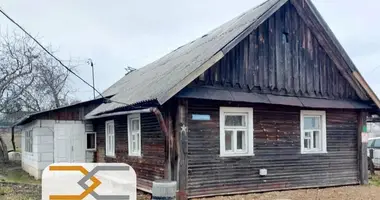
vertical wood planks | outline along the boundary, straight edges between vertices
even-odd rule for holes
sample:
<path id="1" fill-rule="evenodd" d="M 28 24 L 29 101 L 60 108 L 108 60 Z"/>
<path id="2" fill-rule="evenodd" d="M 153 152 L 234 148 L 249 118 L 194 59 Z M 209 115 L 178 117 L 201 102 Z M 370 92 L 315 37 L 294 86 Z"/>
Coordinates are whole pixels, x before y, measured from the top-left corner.
<path id="1" fill-rule="evenodd" d="M 276 66 L 276 45 L 275 26 L 275 19 L 274 17 L 270 17 L 269 19 L 268 26 L 269 36 L 268 40 L 269 50 L 269 54 L 268 59 L 269 57 L 268 64 L 269 69 L 268 71 L 269 87 L 270 89 L 274 89 L 276 84 L 276 70 L 275 72 Z"/>
<path id="2" fill-rule="evenodd" d="M 213 86 L 234 87 L 245 92 L 254 92 L 269 93 L 279 95 L 311 97 L 325 98 L 330 99 L 356 99 L 357 97 L 355 90 L 347 84 L 348 82 L 343 76 L 334 63 L 321 46 L 317 38 L 312 32 L 313 28 L 306 25 L 305 21 L 301 18 L 292 4 L 287 3 L 231 50 L 217 63 L 211 69 L 204 73 L 206 81 L 201 81 L 197 84 L 204 84 Z"/>
<path id="3" fill-rule="evenodd" d="M 254 86 L 259 86 L 259 57 L 258 40 L 258 34 L 256 29 L 253 33 L 253 40 L 251 42 L 252 47 L 253 45 L 254 51 L 253 57 L 254 63 L 254 78 L 253 76 L 254 82 Z"/>
<path id="4" fill-rule="evenodd" d="M 254 30 L 254 32 L 249 35 L 249 55 L 248 59 L 249 61 L 248 65 L 249 67 L 248 74 L 249 82 L 248 80 L 249 89 L 251 89 L 254 87 L 255 81 L 255 72 L 254 67 L 255 69 L 255 62 L 258 60 L 255 60 L 255 46 L 254 42 L 256 38 L 255 37 Z"/>
<path id="5" fill-rule="evenodd" d="M 305 62 L 305 56 L 306 42 L 305 31 L 305 27 L 304 23 L 300 20 L 300 24 L 298 36 L 301 42 L 300 43 L 300 53 L 299 57 L 300 67 L 300 90 L 302 94 L 305 94 L 306 92 L 306 84 L 307 86 L 306 79 L 306 72 L 305 67 L 306 69 Z"/>
<path id="6" fill-rule="evenodd" d="M 287 92 L 289 93 L 292 89 L 293 88 L 292 84 L 293 80 L 292 65 L 292 58 L 293 56 L 291 52 L 291 45 L 290 36 L 291 28 L 290 30 L 291 24 L 291 15 L 290 4 L 285 4 L 284 7 L 284 11 L 283 36 L 284 55 L 285 61 L 284 59 L 285 69 L 284 77 L 285 83 L 284 83 L 286 91 Z"/>
<path id="7" fill-rule="evenodd" d="M 318 49 L 319 45 L 315 37 L 314 36 L 313 41 L 314 50 L 313 53 L 314 53 L 313 58 L 313 69 L 314 73 L 313 78 L 314 82 L 313 87 L 314 85 L 314 94 L 318 96 L 320 92 L 320 87 L 319 80 L 320 76 L 319 69 L 319 53 Z"/>
<path id="8" fill-rule="evenodd" d="M 266 54 L 267 56 L 266 49 L 266 42 L 265 33 L 267 29 L 266 27 L 266 23 L 265 22 L 259 27 L 258 32 L 258 41 L 259 61 L 258 71 L 259 77 L 259 84 L 258 84 L 262 90 L 265 86 L 265 79 L 266 73 L 265 75 L 266 61 Z"/>
<path id="9" fill-rule="evenodd" d="M 292 26 L 291 30 L 292 32 L 291 37 L 293 57 L 292 65 L 293 67 L 293 86 L 295 94 L 298 94 L 300 89 L 300 83 L 299 64 L 299 53 L 300 39 L 297 34 L 299 30 L 299 18 L 297 14 L 295 9 L 292 6 L 291 8 L 291 12 Z"/>
<path id="10" fill-rule="evenodd" d="M 243 65 L 244 71 L 243 73 L 245 85 L 246 84 L 250 89 L 249 85 L 251 84 L 249 80 L 250 79 L 249 77 L 250 75 L 249 66 L 250 68 L 249 63 L 249 41 L 250 37 L 246 38 L 244 44 L 243 42 L 244 46 L 244 63 Z"/>
<path id="11" fill-rule="evenodd" d="M 284 82 L 284 64 L 283 59 L 284 51 L 282 43 L 282 30 L 281 28 L 283 23 L 281 17 L 282 17 L 281 13 L 281 9 L 275 13 L 275 23 L 276 29 L 275 27 L 276 43 L 276 87 L 279 92 L 282 88 L 283 90 Z"/>

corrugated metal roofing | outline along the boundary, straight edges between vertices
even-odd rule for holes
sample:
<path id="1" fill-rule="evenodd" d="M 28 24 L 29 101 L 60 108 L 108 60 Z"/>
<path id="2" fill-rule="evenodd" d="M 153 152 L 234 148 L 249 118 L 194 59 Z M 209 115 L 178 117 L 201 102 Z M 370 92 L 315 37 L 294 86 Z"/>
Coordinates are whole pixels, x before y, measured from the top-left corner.
<path id="1" fill-rule="evenodd" d="M 256 27 L 268 16 L 289 0 L 269 0 L 258 6 L 248 11 L 217 28 L 213 30 L 209 33 L 177 49 L 156 61 L 129 74 L 118 81 L 103 93 L 104 96 L 115 95 L 111 98 L 114 102 L 101 105 L 87 115 L 90 116 L 112 111 L 125 106 L 151 100 L 156 100 L 162 104 L 181 90 L 194 78 L 204 72 L 205 68 L 214 61 L 221 58 L 226 53 L 240 40 L 250 33 L 251 29 Z M 347 65 L 346 67 L 352 72 L 351 76 L 356 80 L 353 84 L 357 84 L 376 104 L 380 109 L 380 101 L 361 76 L 354 65 L 316 9 L 312 4 L 310 0 L 305 0 L 306 4 L 301 4 L 310 8 L 314 19 L 321 24 L 322 28 L 321 32 L 326 33 L 332 44 L 342 56 Z M 292 101 L 290 102 L 298 105 L 300 102 Z M 297 0 L 292 3 L 297 3 Z"/>
<path id="2" fill-rule="evenodd" d="M 132 72 L 125 76 L 114 84 L 103 93 L 104 96 L 114 95 L 111 100 L 128 104 L 133 104 L 149 100 L 156 100 L 162 104 L 167 100 L 169 91 L 176 86 L 191 73 L 201 67 L 207 61 L 252 24 L 263 14 L 276 4 L 286 2 L 282 0 L 270 0 L 254 8 L 213 30 L 209 33 L 177 49 L 158 60 L 146 66 Z M 116 109 L 125 105 L 113 102 L 114 103 L 103 104 L 87 115 L 95 115 Z"/>

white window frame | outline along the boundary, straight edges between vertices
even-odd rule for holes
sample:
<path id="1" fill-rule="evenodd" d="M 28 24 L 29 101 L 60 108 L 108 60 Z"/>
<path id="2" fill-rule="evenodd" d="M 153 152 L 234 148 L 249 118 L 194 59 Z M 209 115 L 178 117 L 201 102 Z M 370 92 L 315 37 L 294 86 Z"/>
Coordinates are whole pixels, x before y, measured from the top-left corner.
<path id="1" fill-rule="evenodd" d="M 127 116 L 128 120 L 128 155 L 131 156 L 141 156 L 141 118 L 140 114 L 131 114 Z M 132 120 L 136 120 L 136 118 L 139 122 L 139 131 L 137 132 L 132 132 Z M 133 142 L 137 142 L 139 148 L 137 150 L 133 150 L 132 148 L 133 146 Z M 132 141 L 133 136 L 134 134 L 136 139 L 136 134 L 138 134 L 138 141 Z"/>
<path id="2" fill-rule="evenodd" d="M 106 156 L 111 157 L 115 157 L 115 127 L 114 120 L 109 120 L 105 122 L 105 144 Z M 114 146 L 109 146 L 109 137 L 113 137 L 113 141 L 112 145 Z M 110 134 L 108 127 L 110 126 L 112 129 L 111 133 Z"/>
<path id="3" fill-rule="evenodd" d="M 327 153 L 327 149 L 326 124 L 326 112 L 324 111 L 305 110 L 301 110 L 300 117 L 300 121 L 301 147 L 301 154 L 316 154 Z M 305 136 L 304 129 L 304 118 L 305 116 L 309 116 L 313 117 L 316 116 L 321 117 L 321 126 L 319 130 L 321 135 L 321 143 L 322 147 L 319 151 L 319 149 L 311 149 L 313 150 L 305 149 L 304 146 L 304 140 Z"/>
<path id="4" fill-rule="evenodd" d="M 33 129 L 31 129 L 26 131 L 25 132 L 25 147 L 24 151 L 27 153 L 33 153 Z"/>
<path id="5" fill-rule="evenodd" d="M 97 136 L 96 132 L 86 132 L 86 143 L 85 142 L 86 146 L 86 150 L 89 151 L 95 151 L 97 147 Z M 94 139 L 95 145 L 94 143 L 94 148 L 88 148 L 87 145 L 88 141 L 87 140 L 88 137 L 87 136 L 88 135 L 90 134 L 94 134 Z"/>
<path id="6" fill-rule="evenodd" d="M 220 107 L 220 140 L 220 156 L 223 157 L 229 157 L 250 156 L 254 156 L 254 136 L 253 115 L 253 108 L 247 107 Z M 243 152 L 226 151 L 225 148 L 225 115 L 228 114 L 247 115 L 247 124 L 246 139 L 247 151 Z"/>

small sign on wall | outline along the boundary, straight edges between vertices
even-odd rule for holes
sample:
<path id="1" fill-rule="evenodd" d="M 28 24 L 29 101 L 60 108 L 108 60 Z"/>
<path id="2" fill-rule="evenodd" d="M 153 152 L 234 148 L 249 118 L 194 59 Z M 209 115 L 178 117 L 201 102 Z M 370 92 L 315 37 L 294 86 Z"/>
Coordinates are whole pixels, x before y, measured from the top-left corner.
<path id="1" fill-rule="evenodd" d="M 368 133 L 364 132 L 363 131 L 361 136 L 362 138 L 362 143 L 368 143 L 368 139 L 369 137 Z"/>
<path id="2" fill-rule="evenodd" d="M 211 120 L 211 119 L 210 115 L 204 114 L 192 114 L 192 120 L 206 121 Z"/>

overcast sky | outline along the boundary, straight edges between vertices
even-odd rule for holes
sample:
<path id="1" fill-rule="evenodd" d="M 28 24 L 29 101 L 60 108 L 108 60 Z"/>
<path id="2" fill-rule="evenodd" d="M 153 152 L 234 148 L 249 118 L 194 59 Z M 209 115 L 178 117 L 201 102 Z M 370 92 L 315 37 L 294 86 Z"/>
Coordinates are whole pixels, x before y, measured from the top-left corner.
<path id="1" fill-rule="evenodd" d="M 1 0 L 0 7 L 33 35 L 38 35 L 43 44 L 51 44 L 60 50 L 57 56 L 63 60 L 72 58 L 85 60 L 91 58 L 95 64 L 96 88 L 102 91 L 122 77 L 125 72 L 124 67 L 128 66 L 139 68 L 157 59 L 180 46 L 206 33 L 216 27 L 264 1 L 260 0 L 168 0 L 155 1 L 151 0 L 114 0 L 110 1 L 98 0 L 63 0 L 59 1 L 45 0 Z M 378 10 L 380 2 L 373 0 L 364 0 L 360 3 L 356 0 L 313 0 L 313 2 L 374 91 L 380 96 L 380 28 L 379 24 L 380 14 Z M 77 89 L 76 97 L 82 100 L 89 100 L 92 96 L 92 89 L 72 77 L 72 86 Z M 83 61 L 77 68 L 78 73 L 91 83 L 91 68 Z M 0 27 L 2 31 L 17 29 L 0 14 Z"/>

